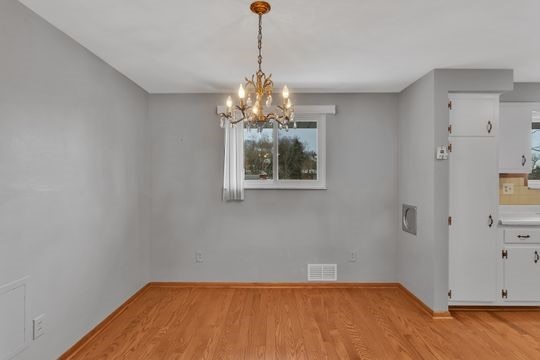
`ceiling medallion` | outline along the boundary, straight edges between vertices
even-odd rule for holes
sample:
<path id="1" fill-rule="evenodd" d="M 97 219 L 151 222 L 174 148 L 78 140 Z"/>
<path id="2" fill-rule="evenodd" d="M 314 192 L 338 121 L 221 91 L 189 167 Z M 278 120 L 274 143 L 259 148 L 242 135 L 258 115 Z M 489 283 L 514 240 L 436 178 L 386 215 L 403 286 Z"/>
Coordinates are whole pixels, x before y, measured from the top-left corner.
<path id="1" fill-rule="evenodd" d="M 219 114 L 221 127 L 224 127 L 227 123 L 233 126 L 241 122 L 245 121 L 247 128 L 256 127 L 260 133 L 267 123 L 277 122 L 279 128 L 283 128 L 288 129 L 291 122 L 296 126 L 294 119 L 294 107 L 291 101 L 288 87 L 285 85 L 282 91 L 282 102 L 273 109 L 272 104 L 273 82 L 271 78 L 272 75 L 267 76 L 262 70 L 262 16 L 270 11 L 271 7 L 269 3 L 264 1 L 254 1 L 250 7 L 251 11 L 257 15 L 259 20 L 258 33 L 258 69 L 256 73 L 251 76 L 251 79 L 245 78 L 245 84 L 240 86 L 238 91 L 239 103 L 234 105 L 230 95 L 226 101 L 226 112 Z"/>

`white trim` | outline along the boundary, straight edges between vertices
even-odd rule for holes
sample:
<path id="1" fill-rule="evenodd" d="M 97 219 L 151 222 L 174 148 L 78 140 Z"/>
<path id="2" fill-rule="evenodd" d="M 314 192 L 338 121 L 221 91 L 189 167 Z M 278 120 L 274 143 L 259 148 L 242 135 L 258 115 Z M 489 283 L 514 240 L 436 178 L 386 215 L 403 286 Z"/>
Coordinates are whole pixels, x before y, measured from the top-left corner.
<path id="1" fill-rule="evenodd" d="M 255 184 L 256 180 L 246 181 L 244 188 L 247 190 L 270 190 L 274 189 L 289 190 L 301 189 L 310 190 L 327 190 L 326 185 L 318 184 L 312 184 L 312 182 L 319 182 L 315 180 L 279 180 L 275 182 L 273 181 L 270 183 L 265 183 Z"/>
<path id="2" fill-rule="evenodd" d="M 528 180 L 528 188 L 533 189 L 540 189 L 540 180 Z"/>
<path id="3" fill-rule="evenodd" d="M 0 296 L 14 290 L 20 287 L 24 287 L 24 293 L 25 299 L 24 308 L 24 329 L 25 327 L 24 343 L 18 348 L 17 348 L 12 352 L 8 354 L 0 360 L 7 360 L 15 358 L 18 354 L 24 350 L 29 347 L 30 343 L 31 335 L 31 325 L 29 317 L 28 285 L 30 277 L 27 276 L 22 278 L 6 284 L 0 286 Z"/>
<path id="4" fill-rule="evenodd" d="M 501 105 L 513 107 L 522 107 L 526 106 L 531 108 L 531 110 L 540 110 L 540 102 L 502 102 L 501 100 Z"/>
<path id="5" fill-rule="evenodd" d="M 540 119 L 537 114 L 533 114 L 536 112 L 536 113 L 540 112 L 540 103 L 535 102 L 537 103 L 530 103 L 529 109 L 531 112 L 532 117 L 531 120 L 531 125 L 530 130 L 532 130 L 532 127 L 534 123 L 540 123 Z M 533 189 L 540 189 L 540 180 L 528 180 L 528 188 Z M 532 138 L 531 141 L 531 146 L 530 153 L 527 155 L 530 156 L 530 171 L 528 175 L 532 173 L 534 164 L 532 163 L 533 159 L 533 154 L 532 147 L 533 149 Z"/>
<path id="6" fill-rule="evenodd" d="M 329 114 L 333 115 L 336 114 L 336 105 L 295 105 L 294 109 L 296 114 Z M 224 113 L 226 110 L 226 106 L 220 104 L 217 108 L 217 114 Z"/>
<path id="7" fill-rule="evenodd" d="M 501 94 L 496 92 L 492 93 L 481 93 L 471 92 L 467 93 L 459 92 L 449 92 L 449 98 L 458 99 L 494 99 L 498 100 L 499 99 Z"/>
<path id="8" fill-rule="evenodd" d="M 335 115 L 336 113 L 336 106 L 334 105 L 297 105 L 294 107 L 295 113 L 302 114 L 328 114 Z"/>
<path id="9" fill-rule="evenodd" d="M 322 114 L 318 113 L 307 116 L 300 115 L 295 119 L 299 122 L 317 122 L 317 180 L 282 180 L 278 179 L 278 150 L 276 145 L 273 149 L 273 158 L 274 170 L 273 168 L 274 179 L 268 180 L 244 180 L 244 189 L 295 189 L 318 190 L 327 190 L 326 177 L 326 114 Z M 274 125 L 274 139 L 277 139 L 277 126 Z"/>

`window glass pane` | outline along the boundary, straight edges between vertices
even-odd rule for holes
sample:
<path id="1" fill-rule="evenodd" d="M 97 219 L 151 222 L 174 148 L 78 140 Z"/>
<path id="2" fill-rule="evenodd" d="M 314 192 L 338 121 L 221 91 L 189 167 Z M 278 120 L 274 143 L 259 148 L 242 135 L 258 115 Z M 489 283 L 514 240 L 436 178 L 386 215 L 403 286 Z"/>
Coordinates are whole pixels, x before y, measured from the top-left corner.
<path id="1" fill-rule="evenodd" d="M 278 147 L 279 159 L 278 163 L 279 179 L 292 180 L 317 180 L 317 154 L 318 150 L 317 143 L 317 122 L 302 121 L 297 123 L 297 129 L 292 128 L 287 131 L 283 129 L 278 131 Z"/>
<path id="2" fill-rule="evenodd" d="M 273 129 L 272 125 L 266 125 L 264 129 L 260 133 L 255 129 L 244 128 L 244 154 L 245 180 L 273 180 Z"/>
<path id="3" fill-rule="evenodd" d="M 532 171 L 529 175 L 529 180 L 540 180 L 540 122 L 532 122 L 531 137 L 531 157 Z"/>

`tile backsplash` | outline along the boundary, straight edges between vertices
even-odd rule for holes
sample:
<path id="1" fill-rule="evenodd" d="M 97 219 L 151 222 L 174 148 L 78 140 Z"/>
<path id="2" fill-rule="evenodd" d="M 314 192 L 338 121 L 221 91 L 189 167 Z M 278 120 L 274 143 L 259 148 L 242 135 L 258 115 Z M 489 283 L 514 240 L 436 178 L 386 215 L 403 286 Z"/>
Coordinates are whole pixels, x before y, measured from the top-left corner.
<path id="1" fill-rule="evenodd" d="M 529 189 L 527 182 L 527 174 L 500 174 L 499 183 L 499 201 L 500 205 L 536 205 L 540 204 L 540 189 Z M 504 194 L 504 184 L 513 184 L 513 194 Z"/>

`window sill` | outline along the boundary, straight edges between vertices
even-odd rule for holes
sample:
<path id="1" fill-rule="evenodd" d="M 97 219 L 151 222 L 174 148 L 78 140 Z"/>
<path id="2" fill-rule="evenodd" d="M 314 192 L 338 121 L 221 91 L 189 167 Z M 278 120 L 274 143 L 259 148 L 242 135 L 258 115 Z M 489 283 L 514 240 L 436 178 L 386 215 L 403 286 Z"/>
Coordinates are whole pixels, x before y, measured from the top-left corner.
<path id="1" fill-rule="evenodd" d="M 540 180 L 529 180 L 528 183 L 528 187 L 529 189 L 538 190 L 540 189 Z"/>
<path id="2" fill-rule="evenodd" d="M 297 183 L 292 183 L 286 182 L 288 183 L 278 183 L 256 184 L 245 184 L 244 186 L 245 190 L 327 190 L 326 184 L 319 183 L 315 184 Z"/>

